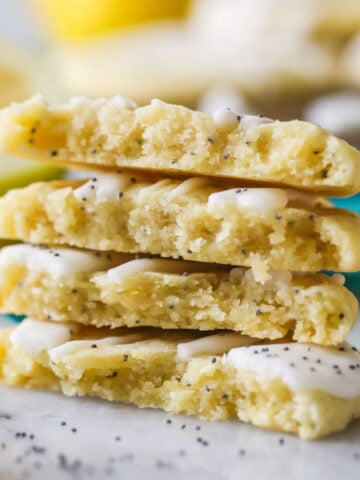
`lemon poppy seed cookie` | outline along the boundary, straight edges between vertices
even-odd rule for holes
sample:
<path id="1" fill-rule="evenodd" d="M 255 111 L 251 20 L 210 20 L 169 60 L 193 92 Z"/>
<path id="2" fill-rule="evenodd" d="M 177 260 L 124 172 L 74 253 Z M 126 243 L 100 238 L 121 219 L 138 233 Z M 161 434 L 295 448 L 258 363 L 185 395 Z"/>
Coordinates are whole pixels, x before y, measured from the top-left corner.
<path id="1" fill-rule="evenodd" d="M 356 214 L 330 207 L 328 203 L 320 198 L 289 190 L 260 188 L 220 190 L 205 178 L 194 178 L 183 181 L 166 179 L 155 182 L 126 174 L 96 175 L 87 181 L 51 182 L 37 183 L 23 189 L 13 190 L 0 199 L 0 235 L 5 238 L 29 241 L 33 243 L 67 245 L 96 250 L 135 253 L 146 253 L 195 261 L 252 267 L 257 280 L 266 280 L 270 278 L 267 270 L 317 271 L 321 270 L 350 271 L 360 270 L 360 251 L 359 247 L 360 221 Z"/>
<path id="2" fill-rule="evenodd" d="M 121 167 L 145 169 L 170 174 L 217 176 L 251 181 L 284 184 L 294 187 L 315 190 L 336 196 L 346 195 L 360 191 L 360 153 L 344 141 L 333 136 L 316 125 L 300 121 L 281 122 L 254 116 L 239 116 L 226 109 L 216 112 L 212 116 L 176 105 L 172 105 L 156 100 L 150 105 L 138 108 L 133 102 L 122 97 L 94 100 L 76 98 L 66 105 L 49 105 L 38 95 L 26 102 L 12 105 L 0 112 L 0 150 L 23 157 L 62 163 L 69 162 L 79 166 L 84 164 L 114 168 Z"/>
<path id="3" fill-rule="evenodd" d="M 283 343 L 277 344 L 265 343 L 237 333 L 219 334 L 202 337 L 195 332 L 130 329 L 126 330 L 86 329 L 75 324 L 61 324 L 27 319 L 16 328 L 0 331 L 0 377 L 8 385 L 56 390 L 70 396 L 90 395 L 112 401 L 131 403 L 143 407 L 161 408 L 169 412 L 190 414 L 213 420 L 236 418 L 266 428 L 295 433 L 306 439 L 313 439 L 341 429 L 360 415 L 360 354 L 346 342 L 337 348 L 325 348 L 309 344 Z"/>
<path id="4" fill-rule="evenodd" d="M 136 260 L 132 255 L 79 251 L 67 248 L 52 249 L 27 245 L 16 245 L 3 248 L 0 252 L 0 311 L 13 314 L 26 315 L 43 320 L 70 321 L 75 318 L 78 323 L 99 327 L 148 326 L 166 329 L 191 329 L 202 330 L 227 329 L 242 332 L 253 337 L 276 339 L 289 335 L 295 340 L 335 346 L 345 340 L 357 318 L 357 302 L 354 296 L 341 285 L 342 275 L 329 276 L 318 274 L 292 274 L 287 271 L 271 273 L 271 279 L 263 285 L 255 281 L 251 271 L 241 267 L 233 268 L 186 261 L 142 258 Z"/>

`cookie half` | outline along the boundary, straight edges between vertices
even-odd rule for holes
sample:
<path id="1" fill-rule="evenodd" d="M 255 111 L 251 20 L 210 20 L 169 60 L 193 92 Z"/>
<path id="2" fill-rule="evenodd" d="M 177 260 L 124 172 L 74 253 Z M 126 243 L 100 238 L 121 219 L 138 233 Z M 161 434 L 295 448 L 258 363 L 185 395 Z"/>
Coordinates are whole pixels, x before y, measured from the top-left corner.
<path id="1" fill-rule="evenodd" d="M 329 276 L 318 274 L 292 274 L 287 271 L 271 272 L 271 279 L 264 284 L 255 281 L 251 271 L 242 267 L 233 268 L 186 261 L 143 258 L 137 259 L 130 255 L 82 251 L 66 248 L 49 248 L 26 245 L 16 245 L 3 248 L 0 252 L 0 311 L 4 312 L 31 316 L 42 320 L 69 321 L 75 318 L 78 323 L 100 327 L 147 326 L 168 329 L 189 329 L 204 330 L 225 329 L 239 331 L 252 337 L 276 339 L 290 336 L 295 340 L 326 345 L 337 345 L 345 340 L 357 318 L 357 302 L 353 294 L 340 284 L 342 275 Z"/>
<path id="2" fill-rule="evenodd" d="M 161 408 L 169 412 L 190 414 L 214 420 L 236 418 L 266 428 L 295 433 L 306 439 L 313 439 L 344 428 L 351 421 L 360 416 L 360 354 L 347 343 L 335 348 L 326 348 L 309 344 L 287 343 L 273 344 L 263 343 L 237 333 L 211 335 L 204 338 L 195 332 L 130 329 L 126 330 L 85 329 L 74 324 L 61 324 L 27 319 L 16 328 L 0 331 L 0 376 L 7 385 L 63 391 L 64 395 L 77 396 L 90 395 L 108 400 L 135 404 L 141 407 Z"/>
<path id="3" fill-rule="evenodd" d="M 74 99 L 65 105 L 49 105 L 38 95 L 26 102 L 12 105 L 0 112 L 0 150 L 23 157 L 60 163 L 69 162 L 75 165 L 103 166 L 113 168 L 123 167 L 149 170 L 169 174 L 218 176 L 238 180 L 284 184 L 302 189 L 310 189 L 335 196 L 348 195 L 360 191 L 360 155 L 357 150 L 314 124 L 298 121 L 281 122 L 249 115 L 240 116 L 226 109 L 215 112 L 213 116 L 156 100 L 144 107 L 137 108 L 133 101 L 120 97 L 107 99 L 90 100 L 83 97 Z"/>
<path id="4" fill-rule="evenodd" d="M 37 183 L 26 188 L 12 191 L 0 199 L 0 237 L 18 239 L 39 244 L 62 244 L 95 250 L 153 254 L 196 261 L 253 267 L 256 279 L 266 281 L 269 277 L 268 270 L 316 271 L 322 270 L 347 271 L 360 270 L 360 219 L 356 214 L 330 207 L 328 203 L 316 197 L 282 189 L 239 189 L 221 190 L 205 178 L 193 178 L 185 181 L 165 179 L 155 182 L 125 174 L 94 175 L 87 183 L 80 181 Z"/>

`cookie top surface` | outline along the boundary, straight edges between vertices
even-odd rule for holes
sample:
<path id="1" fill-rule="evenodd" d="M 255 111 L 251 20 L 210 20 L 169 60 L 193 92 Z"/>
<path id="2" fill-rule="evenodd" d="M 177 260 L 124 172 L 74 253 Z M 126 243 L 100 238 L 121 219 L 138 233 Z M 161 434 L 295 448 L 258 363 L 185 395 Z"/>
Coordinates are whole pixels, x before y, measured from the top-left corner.
<path id="1" fill-rule="evenodd" d="M 241 185 L 244 181 L 259 184 L 284 185 L 336 196 L 345 196 L 360 191 L 360 154 L 358 150 L 314 124 L 296 120 L 284 122 L 248 115 L 239 115 L 225 108 L 210 115 L 192 110 L 178 105 L 171 105 L 155 99 L 150 105 L 139 107 L 132 101 L 119 96 L 108 99 L 91 100 L 84 97 L 74 98 L 66 105 L 49 105 L 39 95 L 21 104 L 14 104 L 0 112 L 0 151 L 28 158 L 32 158 L 79 168 L 85 165 L 98 166 L 114 169 L 123 168 L 142 170 L 158 174 L 185 176 L 202 175 L 226 179 Z"/>

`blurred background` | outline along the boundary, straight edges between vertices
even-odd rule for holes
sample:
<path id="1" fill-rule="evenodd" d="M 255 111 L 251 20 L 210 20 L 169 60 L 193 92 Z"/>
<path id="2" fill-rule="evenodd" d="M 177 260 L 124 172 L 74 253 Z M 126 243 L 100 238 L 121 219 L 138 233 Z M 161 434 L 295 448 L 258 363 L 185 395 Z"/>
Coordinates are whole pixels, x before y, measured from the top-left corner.
<path id="1" fill-rule="evenodd" d="M 71 96 L 103 97 L 118 94 L 130 97 L 141 105 L 156 97 L 211 113 L 218 108 L 226 106 L 237 112 L 259 114 L 281 119 L 300 118 L 317 123 L 360 148 L 360 0 L 155 0 L 0 0 L 0 108 L 13 101 L 20 101 L 40 91 L 50 101 L 62 102 Z M 0 194 L 11 186 L 24 184 L 34 179 L 58 176 L 60 172 L 53 168 L 3 158 L 0 164 Z M 358 208 L 358 198 L 339 200 L 338 204 Z"/>
<path id="2" fill-rule="evenodd" d="M 158 97 L 166 101 L 180 103 L 209 112 L 225 104 L 235 110 L 260 113 L 282 119 L 298 117 L 314 121 L 359 146 L 360 109 L 360 0 L 171 0 L 0 0 L 0 106 L 24 99 L 36 92 L 42 92 L 49 100 L 61 101 L 76 94 L 94 97 L 121 94 L 131 97 L 140 104 L 148 103 L 151 98 Z"/>

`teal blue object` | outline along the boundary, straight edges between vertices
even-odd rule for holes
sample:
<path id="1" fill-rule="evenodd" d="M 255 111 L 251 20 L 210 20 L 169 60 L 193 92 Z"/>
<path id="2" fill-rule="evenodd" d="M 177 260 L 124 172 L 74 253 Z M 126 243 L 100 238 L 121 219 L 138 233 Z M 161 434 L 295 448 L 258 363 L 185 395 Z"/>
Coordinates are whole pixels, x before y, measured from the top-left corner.
<path id="1" fill-rule="evenodd" d="M 335 206 L 346 209 L 351 210 L 359 214 L 360 214 L 360 193 L 351 197 L 345 198 L 330 198 L 330 200 Z M 354 273 L 344 273 L 345 279 L 346 279 L 345 286 L 354 293 L 354 294 L 360 301 L 360 272 L 356 272 Z"/>
<path id="2" fill-rule="evenodd" d="M 20 322 L 26 317 L 24 316 L 14 315 L 6 314 L 5 316 L 11 320 L 15 322 Z"/>
<path id="3" fill-rule="evenodd" d="M 351 197 L 345 198 L 330 198 L 330 200 L 335 206 L 346 209 L 354 211 L 359 214 L 360 214 L 360 194 L 358 194 Z"/>
<path id="4" fill-rule="evenodd" d="M 345 279 L 346 279 L 345 284 L 345 285 L 349 290 L 353 292 L 356 297 L 360 300 L 360 272 L 356 272 L 354 273 L 344 273 Z"/>

